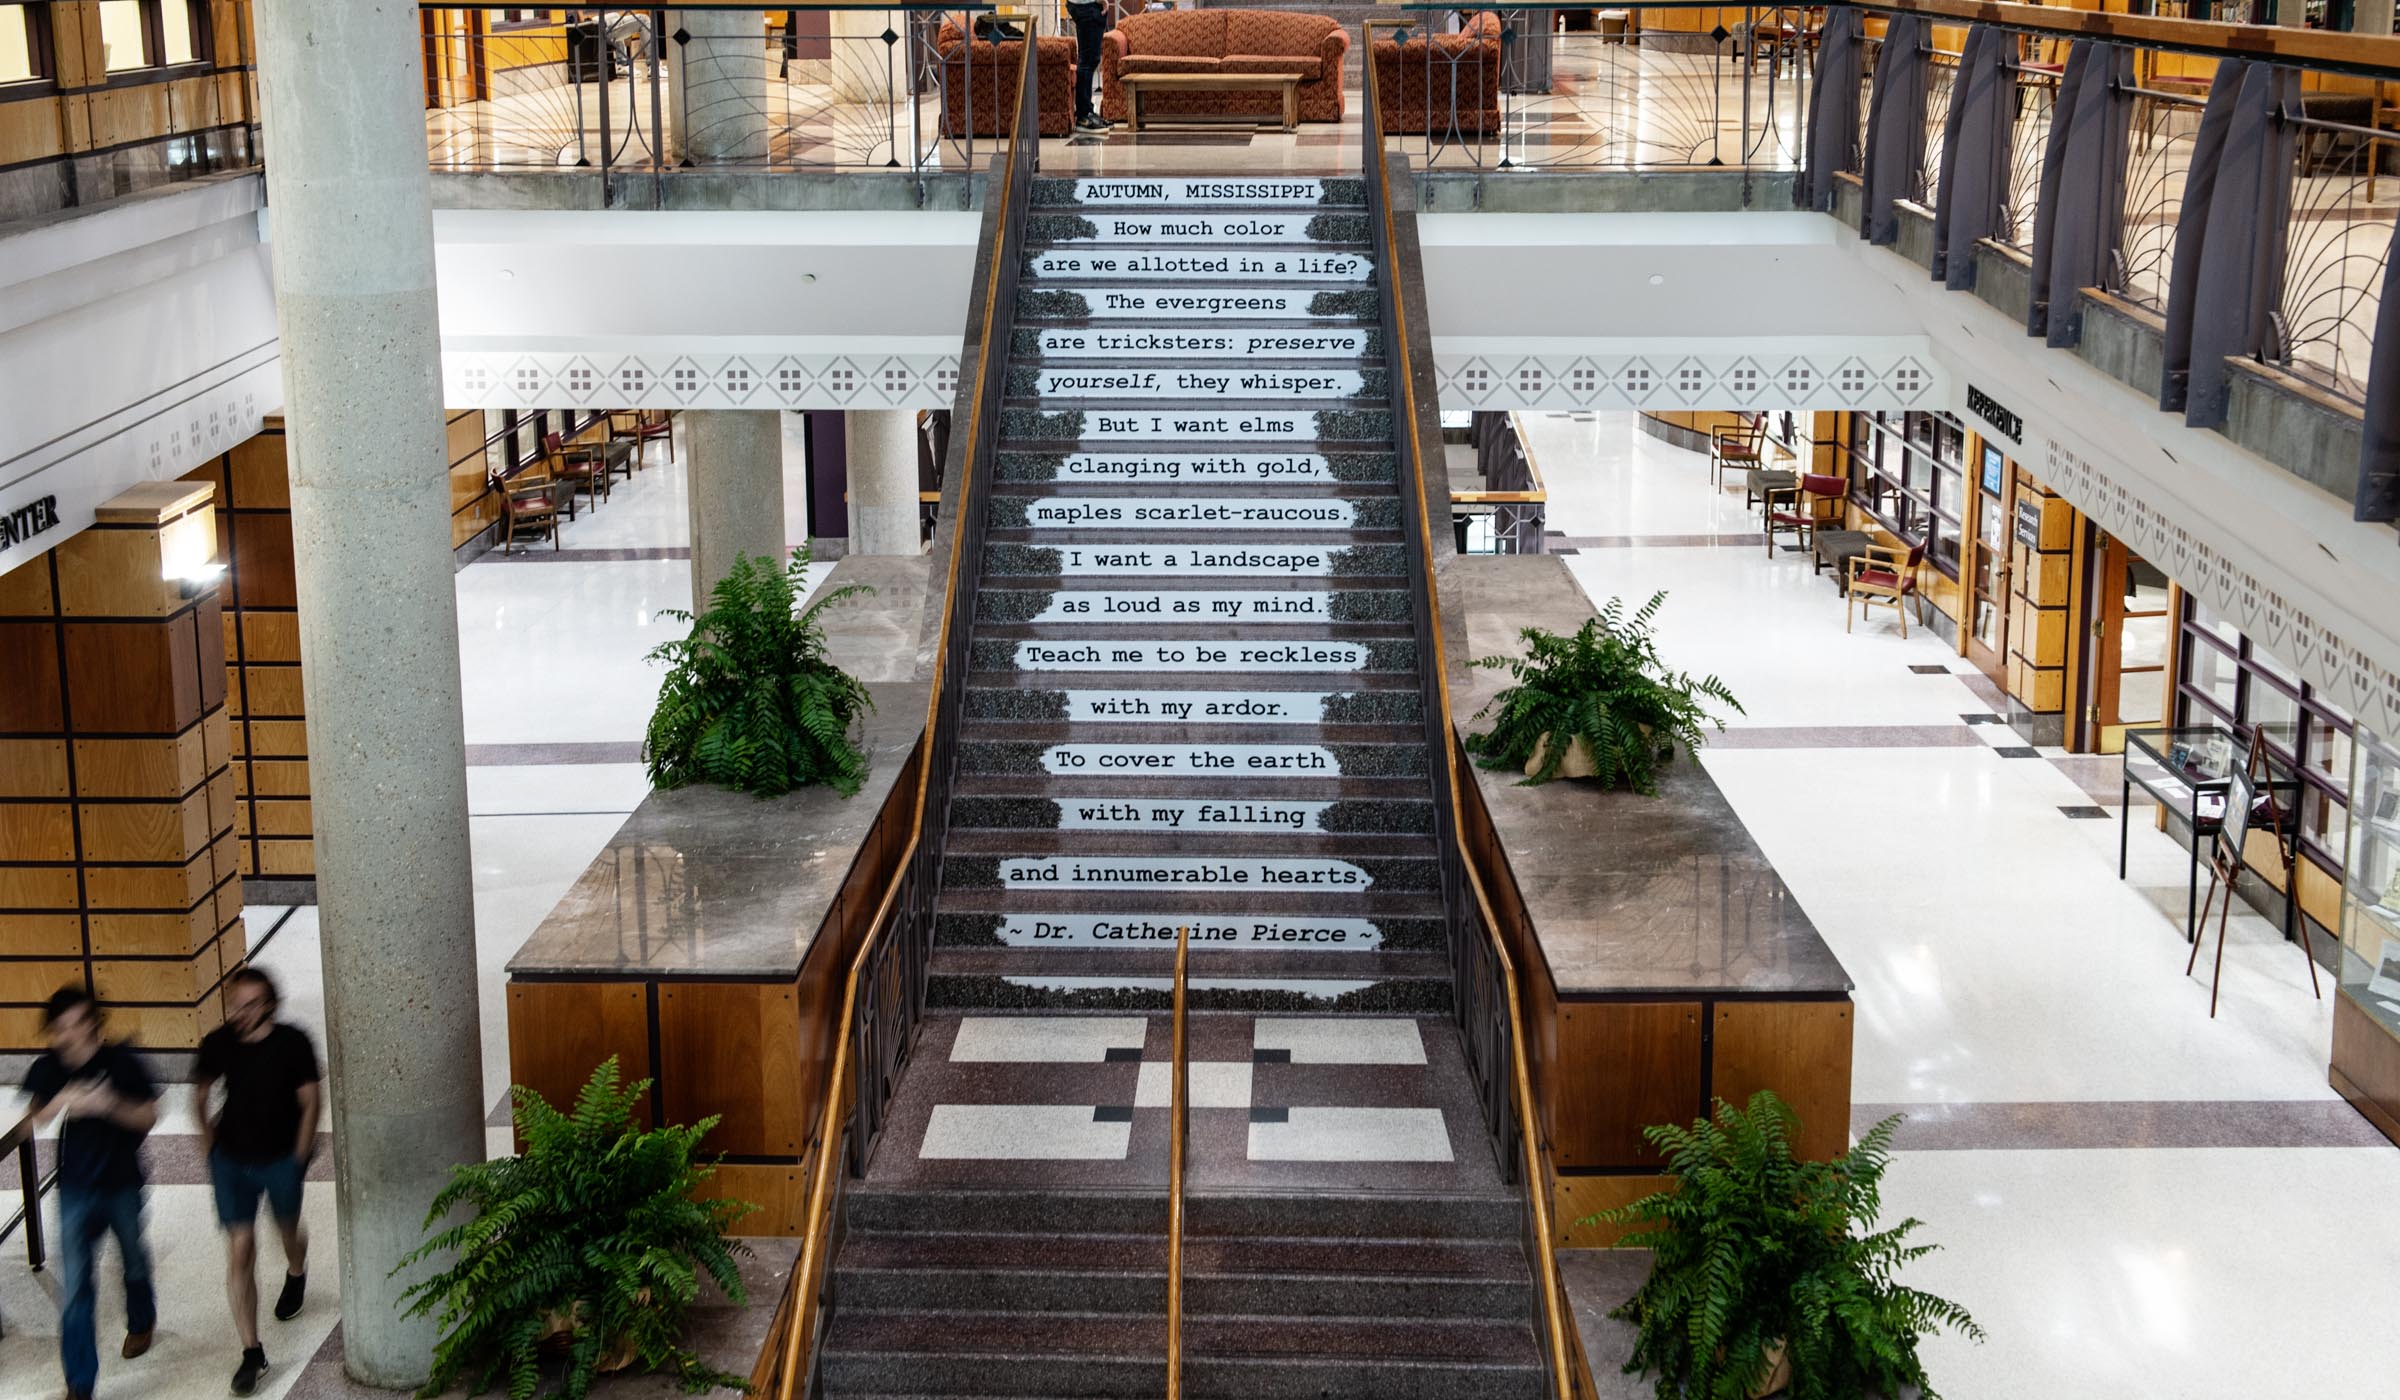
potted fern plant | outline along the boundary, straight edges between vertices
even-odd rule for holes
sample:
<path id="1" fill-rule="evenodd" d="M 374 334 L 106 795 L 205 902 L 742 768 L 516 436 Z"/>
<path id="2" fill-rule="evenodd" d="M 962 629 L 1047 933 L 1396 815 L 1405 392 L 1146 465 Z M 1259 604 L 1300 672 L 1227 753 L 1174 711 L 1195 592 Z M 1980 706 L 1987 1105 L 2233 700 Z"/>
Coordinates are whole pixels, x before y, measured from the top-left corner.
<path id="1" fill-rule="evenodd" d="M 809 555 L 802 547 L 780 571 L 767 558 L 742 555 L 712 590 L 707 611 L 697 614 L 667 608 L 658 615 L 691 622 L 687 637 L 661 645 L 648 656 L 669 666 L 644 740 L 644 758 L 654 785 L 665 790 L 703 781 L 769 798 L 821 782 L 848 796 L 857 793 L 869 765 L 856 733 L 872 701 L 864 685 L 827 659 L 820 615 L 828 606 L 870 590 L 859 584 L 832 589 L 802 610 L 798 605 Z"/>
<path id="2" fill-rule="evenodd" d="M 517 1156 L 460 1165 L 433 1202 L 425 1226 L 434 1233 L 393 1271 L 438 1258 L 448 1266 L 406 1289 L 407 1316 L 435 1314 L 441 1331 L 423 1396 L 439 1395 L 463 1379 L 477 1396 L 497 1385 L 519 1400 L 539 1388 L 546 1359 L 562 1364 L 561 1394 L 582 1400 L 600 1373 L 630 1368 L 672 1372 L 687 1390 L 746 1387 L 746 1379 L 713 1369 L 681 1343 L 683 1326 L 704 1274 L 736 1305 L 747 1301 L 735 1258 L 747 1249 L 726 1237 L 726 1229 L 755 1206 L 692 1194 L 715 1173 L 694 1161 L 695 1149 L 718 1119 L 643 1131 L 634 1114 L 648 1100 L 649 1080 L 622 1087 L 614 1056 L 598 1067 L 566 1114 L 523 1085 L 511 1089 L 523 1151 Z M 465 1217 L 443 1226 L 454 1210 Z"/>
<path id="3" fill-rule="evenodd" d="M 1492 729 L 1466 737 L 1465 748 L 1486 769 L 1521 769 L 1531 785 L 1561 776 L 1593 778 L 1606 785 L 1655 796 L 1658 765 L 1671 759 L 1677 746 L 1694 751 L 1704 742 L 1702 723 L 1724 724 L 1707 707 L 1713 701 L 1742 714 L 1742 706 L 1715 675 L 1697 679 L 1667 667 L 1657 651 L 1652 620 L 1667 596 L 1661 590 L 1627 620 L 1621 599 L 1613 598 L 1569 637 L 1529 626 L 1518 633 L 1527 646 L 1524 657 L 1489 656 L 1469 662 L 1473 667 L 1506 670 L 1514 682 L 1478 710 L 1477 719 L 1497 711 Z"/>
<path id="4" fill-rule="evenodd" d="M 1639 1232 L 1627 1239 L 1652 1249 L 1652 1271 L 1639 1290 L 1610 1316 L 1636 1324 L 1639 1333 L 1625 1372 L 1656 1372 L 1659 1400 L 1750 1400 L 1782 1391 L 1795 1400 L 1850 1400 L 1867 1395 L 1896 1400 L 1909 1389 L 1935 1400 L 1917 1349 L 1924 1335 L 1948 1327 L 1980 1343 L 1984 1334 L 1960 1305 L 1894 1281 L 1898 1269 L 1934 1248 L 1905 1242 L 1921 1222 L 1909 1218 L 1888 1229 L 1874 1229 L 1897 1114 L 1876 1125 L 1841 1158 L 1819 1162 L 1795 1160 L 1791 1145 L 1797 1117 L 1775 1094 L 1761 1090 L 1742 1109 L 1717 1099 L 1713 1119 L 1648 1127 L 1644 1135 L 1664 1156 L 1675 1187 L 1582 1221 L 1630 1226 Z"/>

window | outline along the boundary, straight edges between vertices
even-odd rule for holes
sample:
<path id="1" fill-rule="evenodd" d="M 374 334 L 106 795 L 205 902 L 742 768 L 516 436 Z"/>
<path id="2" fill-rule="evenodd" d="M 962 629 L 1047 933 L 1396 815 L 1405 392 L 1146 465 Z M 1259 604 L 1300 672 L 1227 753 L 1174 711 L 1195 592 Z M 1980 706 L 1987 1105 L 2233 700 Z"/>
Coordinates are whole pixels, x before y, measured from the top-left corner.
<path id="1" fill-rule="evenodd" d="M 2234 730 L 2238 749 L 2247 744 L 2253 727 L 2262 727 L 2269 747 L 2281 758 L 2295 763 L 2303 786 L 2299 820 L 2301 851 L 2328 872 L 2339 872 L 2344 858 L 2352 722 L 2349 713 L 2319 695 L 2290 669 L 2196 599 L 2187 597 L 2181 623 L 2181 649 L 2174 721 L 2177 725 L 2216 723 Z"/>
<path id="2" fill-rule="evenodd" d="M 206 30 L 207 7 L 203 0 L 101 0 L 99 6 L 104 70 L 113 73 L 206 61 L 209 55 Z"/>
<path id="3" fill-rule="evenodd" d="M 104 70 L 111 73 L 151 66 L 144 30 L 146 6 L 139 0 L 102 0 L 98 8 L 101 25 Z"/>
<path id="4" fill-rule="evenodd" d="M 47 23 L 48 6 L 44 4 L 0 3 L 0 84 L 47 80 L 52 76 L 51 53 Z"/>
<path id="5" fill-rule="evenodd" d="M 1858 413 L 1850 414 L 1850 436 L 1846 446 L 1853 501 L 1901 540 L 1926 542 L 1928 558 L 1940 573 L 1954 579 L 1959 576 L 1961 535 L 1965 501 L 1964 430 L 1959 421 L 1945 413 Z"/>

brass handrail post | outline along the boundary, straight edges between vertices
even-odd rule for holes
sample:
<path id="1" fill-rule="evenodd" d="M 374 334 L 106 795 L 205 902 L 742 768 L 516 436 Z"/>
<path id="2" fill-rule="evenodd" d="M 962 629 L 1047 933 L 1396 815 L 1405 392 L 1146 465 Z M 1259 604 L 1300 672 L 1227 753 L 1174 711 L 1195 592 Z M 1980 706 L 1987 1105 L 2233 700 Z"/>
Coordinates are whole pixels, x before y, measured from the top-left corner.
<path id="1" fill-rule="evenodd" d="M 1168 1205 L 1167 1316 L 1167 1355 L 1166 1400 L 1181 1400 L 1184 1191 L 1188 1099 L 1186 1044 L 1188 927 L 1178 926 L 1172 1002 L 1170 1101 L 1171 1124 Z"/>

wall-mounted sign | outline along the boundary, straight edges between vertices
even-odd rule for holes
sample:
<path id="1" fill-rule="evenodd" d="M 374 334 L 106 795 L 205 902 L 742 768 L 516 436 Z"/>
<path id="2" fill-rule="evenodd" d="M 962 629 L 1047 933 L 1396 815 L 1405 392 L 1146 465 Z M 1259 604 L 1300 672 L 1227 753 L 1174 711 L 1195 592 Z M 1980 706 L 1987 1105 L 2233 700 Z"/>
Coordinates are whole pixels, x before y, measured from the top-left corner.
<path id="1" fill-rule="evenodd" d="M 1981 489 L 1986 495 L 1998 496 L 2003 492 L 2005 459 L 2004 453 L 1986 443 L 1982 450 L 1981 473 Z"/>
<path id="2" fill-rule="evenodd" d="M 2024 423 L 2020 415 L 2000 404 L 1971 383 L 1967 388 L 1966 404 L 1968 411 L 1981 419 L 2013 445 L 2023 446 Z"/>
<path id="3" fill-rule="evenodd" d="M 5 557 L 13 549 L 58 526 L 61 519 L 55 494 L 33 499 L 0 517 L 0 571 L 8 567 L 10 563 Z"/>
<path id="4" fill-rule="evenodd" d="M 2040 545 L 2043 505 L 2042 497 L 2017 501 L 2015 535 L 2017 540 L 2032 549 L 2038 550 Z"/>

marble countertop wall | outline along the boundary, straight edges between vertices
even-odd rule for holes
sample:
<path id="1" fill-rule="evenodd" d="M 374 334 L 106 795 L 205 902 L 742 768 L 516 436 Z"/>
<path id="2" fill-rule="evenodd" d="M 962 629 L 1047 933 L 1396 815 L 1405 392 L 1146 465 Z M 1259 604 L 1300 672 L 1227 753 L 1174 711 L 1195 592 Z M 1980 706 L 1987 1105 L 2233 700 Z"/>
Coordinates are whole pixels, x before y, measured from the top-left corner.
<path id="1" fill-rule="evenodd" d="M 1470 768 L 1501 843 L 1561 996 L 1622 994 L 1831 998 L 1851 990 L 1846 972 L 1701 764 L 1681 754 L 1663 769 L 1656 799 L 1567 779 L 1522 787 L 1521 774 Z M 1453 721 L 1461 735 L 1483 728 L 1472 716 L 1507 683 L 1505 672 L 1469 668 L 1468 658 L 1522 652 L 1518 631 L 1531 625 L 1562 633 L 1577 629 L 1595 611 L 1561 560 L 1550 556 L 1451 556 L 1441 562 L 1439 584 Z"/>
<path id="2" fill-rule="evenodd" d="M 829 788 L 810 788 L 768 800 L 703 785 L 649 794 L 507 965 L 511 977 L 727 976 L 770 980 L 794 977 L 923 730 L 929 686 L 914 675 L 926 562 L 921 558 L 846 558 L 834 569 L 827 586 L 861 581 L 876 591 L 829 608 L 823 618 L 831 659 L 866 682 L 875 707 L 864 721 L 870 771 L 859 793 L 846 799 Z"/>

